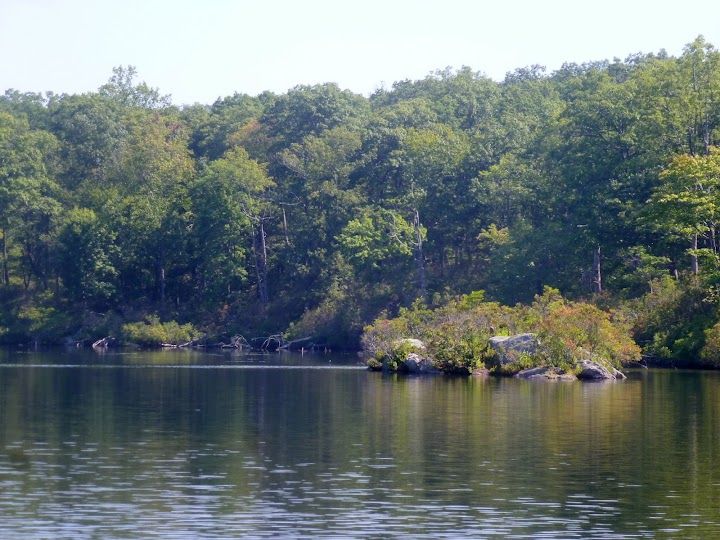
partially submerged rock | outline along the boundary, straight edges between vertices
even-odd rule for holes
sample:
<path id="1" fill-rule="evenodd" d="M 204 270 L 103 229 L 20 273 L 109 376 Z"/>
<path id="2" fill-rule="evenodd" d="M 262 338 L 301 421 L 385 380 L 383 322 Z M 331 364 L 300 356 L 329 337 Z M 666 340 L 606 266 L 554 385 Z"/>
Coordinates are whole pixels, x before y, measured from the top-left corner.
<path id="1" fill-rule="evenodd" d="M 621 380 L 627 378 L 624 374 L 618 370 L 612 367 L 606 367 L 598 362 L 592 360 L 584 359 L 579 362 L 579 370 L 577 378 L 583 380 Z"/>
<path id="2" fill-rule="evenodd" d="M 432 374 L 440 372 L 434 365 L 431 359 L 420 355 L 416 353 L 409 353 L 406 357 L 401 366 L 399 366 L 399 370 L 415 374 Z"/>
<path id="3" fill-rule="evenodd" d="M 391 351 L 384 355 L 383 359 L 375 358 L 368 360 L 367 364 L 369 369 L 377 371 L 381 370 L 388 372 L 400 372 L 414 374 L 431 374 L 440 373 L 441 371 L 435 367 L 433 360 L 425 353 L 426 347 L 425 343 L 418 339 L 410 338 L 404 338 L 393 342 Z"/>
<path id="4" fill-rule="evenodd" d="M 537 354 L 538 342 L 536 334 L 530 333 L 524 333 L 511 336 L 495 336 L 489 339 L 489 343 L 492 349 L 496 352 L 498 364 L 501 366 L 515 362 L 519 359 L 522 354 L 533 355 Z"/>
<path id="5" fill-rule="evenodd" d="M 576 376 L 561 369 L 553 366 L 541 366 L 523 370 L 515 374 L 514 378 L 529 379 L 566 380 L 577 380 Z"/>

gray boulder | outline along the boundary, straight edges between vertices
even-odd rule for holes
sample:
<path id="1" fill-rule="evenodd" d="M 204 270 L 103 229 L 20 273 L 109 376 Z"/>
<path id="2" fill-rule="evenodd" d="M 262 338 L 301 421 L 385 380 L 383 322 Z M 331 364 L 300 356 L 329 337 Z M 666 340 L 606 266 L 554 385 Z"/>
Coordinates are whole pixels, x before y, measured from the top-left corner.
<path id="1" fill-rule="evenodd" d="M 489 339 L 489 343 L 492 348 L 497 354 L 498 363 L 502 366 L 516 361 L 522 353 L 533 355 L 537 353 L 538 345 L 537 335 L 533 333 L 525 333 L 512 336 L 495 336 Z"/>
<path id="2" fill-rule="evenodd" d="M 426 374 L 439 373 L 439 370 L 435 368 L 431 360 L 416 353 L 409 353 L 402 364 L 403 368 L 402 370 L 414 374 Z"/>
<path id="3" fill-rule="evenodd" d="M 580 370 L 577 376 L 578 379 L 585 380 L 621 380 L 627 378 L 623 373 L 612 367 L 608 368 L 598 362 L 591 360 L 585 359 L 580 361 Z"/>

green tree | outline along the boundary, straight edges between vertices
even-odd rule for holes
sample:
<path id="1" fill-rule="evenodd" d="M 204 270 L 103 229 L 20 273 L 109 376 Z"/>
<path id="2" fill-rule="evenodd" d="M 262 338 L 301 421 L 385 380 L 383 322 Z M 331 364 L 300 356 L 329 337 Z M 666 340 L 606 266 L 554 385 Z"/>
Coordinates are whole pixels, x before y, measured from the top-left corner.
<path id="1" fill-rule="evenodd" d="M 274 184 L 263 166 L 252 160 L 244 149 L 237 148 L 227 152 L 223 157 L 211 163 L 193 190 L 194 211 L 195 215 L 194 230 L 199 293 L 203 296 L 208 295 L 214 300 L 231 301 L 238 293 L 247 276 L 248 253 L 252 254 L 249 263 L 255 270 L 257 293 L 261 303 L 267 303 L 269 299 L 267 284 L 267 253 L 265 221 L 269 216 L 269 208 L 263 197 Z"/>
<path id="2" fill-rule="evenodd" d="M 2 267 L 3 280 L 6 285 L 10 283 L 10 264 L 9 255 L 11 242 L 16 242 L 21 252 L 20 265 L 26 289 L 30 284 L 31 278 L 36 278 L 43 287 L 47 287 L 50 271 L 50 245 L 55 221 L 60 211 L 59 188 L 49 175 L 47 161 L 51 160 L 56 148 L 56 139 L 47 132 L 31 130 L 26 119 L 18 118 L 0 112 L 0 228 L 2 232 Z"/>
<path id="3" fill-rule="evenodd" d="M 107 309 L 115 298 L 117 291 L 116 279 L 118 275 L 113 259 L 118 255 L 115 243 L 115 235 L 102 224 L 93 210 L 83 208 L 68 210 L 58 235 L 60 271 L 60 276 L 70 298 L 76 301 L 81 300 L 85 306 L 95 309 Z"/>
<path id="4" fill-rule="evenodd" d="M 669 164 L 660 174 L 660 183 L 655 190 L 650 201 L 649 218 L 662 233 L 690 244 L 691 268 L 693 274 L 697 274 L 699 270 L 698 254 L 699 242 L 702 238 L 715 258 L 718 251 L 716 233 L 718 220 L 720 216 L 720 151 L 712 149 L 708 155 L 695 155 L 685 154 L 674 157 Z"/>

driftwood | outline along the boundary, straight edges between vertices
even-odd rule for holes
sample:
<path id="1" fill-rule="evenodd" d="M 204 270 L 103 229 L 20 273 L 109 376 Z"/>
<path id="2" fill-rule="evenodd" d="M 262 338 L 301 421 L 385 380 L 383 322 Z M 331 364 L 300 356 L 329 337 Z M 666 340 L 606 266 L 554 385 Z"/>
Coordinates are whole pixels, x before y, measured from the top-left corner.
<path id="1" fill-rule="evenodd" d="M 307 337 L 301 338 L 285 342 L 278 349 L 288 350 L 309 349 L 314 348 L 313 337 L 309 336 Z"/>
<path id="2" fill-rule="evenodd" d="M 192 340 L 187 342 L 178 344 L 166 343 L 161 343 L 161 347 L 164 348 L 186 348 L 194 346 L 194 344 L 198 341 L 196 340 Z"/>
<path id="3" fill-rule="evenodd" d="M 247 340 L 241 335 L 236 335 L 231 338 L 229 343 L 219 342 L 215 344 L 210 346 L 222 349 L 236 349 L 241 350 L 246 347 L 251 347 Z"/>
<path id="4" fill-rule="evenodd" d="M 111 342 L 115 341 L 115 338 L 108 336 L 93 342 L 92 347 L 94 349 L 106 349 L 109 345 Z"/>
<path id="5" fill-rule="evenodd" d="M 267 337 L 260 347 L 261 350 L 268 350 L 272 351 L 280 349 L 284 343 L 284 339 L 282 334 L 275 334 Z"/>
<path id="6" fill-rule="evenodd" d="M 249 344 L 253 349 L 265 351 L 277 351 L 284 344 L 284 340 L 281 334 L 273 334 L 275 335 L 255 337 L 249 340 Z"/>

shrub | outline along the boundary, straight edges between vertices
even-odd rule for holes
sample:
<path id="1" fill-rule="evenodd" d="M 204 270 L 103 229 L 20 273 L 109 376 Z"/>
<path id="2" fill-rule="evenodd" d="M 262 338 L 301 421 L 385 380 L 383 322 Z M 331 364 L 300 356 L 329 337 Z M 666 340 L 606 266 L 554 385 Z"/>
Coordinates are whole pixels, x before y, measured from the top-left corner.
<path id="1" fill-rule="evenodd" d="M 494 355 L 494 351 L 489 346 L 489 335 L 486 329 L 469 326 L 456 326 L 451 323 L 443 323 L 432 334 L 429 341 L 429 349 L 430 355 L 434 360 L 437 368 L 447 372 L 456 373 L 470 373 L 479 368 L 485 367 L 486 361 Z"/>
<path id="2" fill-rule="evenodd" d="M 700 354 L 706 339 L 705 331 L 717 321 L 717 307 L 720 302 L 713 293 L 713 288 L 695 279 L 679 282 L 669 277 L 652 281 L 651 291 L 642 297 L 626 303 L 623 309 L 632 325 L 631 331 L 637 342 L 641 344 L 646 353 L 658 358 L 695 359 Z"/>
<path id="3" fill-rule="evenodd" d="M 381 363 L 382 367 L 391 371 L 396 371 L 401 368 L 402 364 L 407 358 L 409 354 L 416 353 L 425 354 L 425 350 L 416 346 L 408 340 L 401 339 L 392 343 L 387 353 L 379 352 L 375 357 L 375 361 Z"/>
<path id="4" fill-rule="evenodd" d="M 544 295 L 537 297 L 531 309 L 538 314 L 536 329 L 541 345 L 539 353 L 547 364 L 572 370 L 574 364 L 585 358 L 603 362 L 614 367 L 619 367 L 625 363 L 639 359 L 640 349 L 631 338 L 629 324 L 618 315 L 603 311 L 591 304 L 566 301 L 557 297 L 548 303 L 546 295 L 554 295 L 555 291 L 547 291 Z"/>
<path id="5" fill-rule="evenodd" d="M 505 364 L 494 366 L 493 372 L 505 375 L 513 375 L 525 369 L 529 369 L 538 365 L 538 358 L 525 352 L 522 352 L 511 362 Z"/>
<path id="6" fill-rule="evenodd" d="M 170 344 L 177 345 L 188 342 L 199 338 L 202 334 L 197 330 L 190 323 L 181 325 L 175 321 L 161 322 L 159 318 L 155 316 L 148 316 L 145 321 L 125 324 L 122 328 L 122 332 L 125 340 L 143 346 L 158 346 L 165 343 Z"/>
<path id="7" fill-rule="evenodd" d="M 705 337 L 705 344 L 701 351 L 700 355 L 703 360 L 716 367 L 720 367 L 720 322 L 704 331 Z"/>

